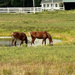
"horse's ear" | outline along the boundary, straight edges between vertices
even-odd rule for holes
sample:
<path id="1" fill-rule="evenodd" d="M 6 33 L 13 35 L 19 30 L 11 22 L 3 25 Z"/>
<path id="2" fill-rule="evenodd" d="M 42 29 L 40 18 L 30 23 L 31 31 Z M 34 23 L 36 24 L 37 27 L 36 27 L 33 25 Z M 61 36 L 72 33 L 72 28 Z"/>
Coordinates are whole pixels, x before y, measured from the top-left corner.
<path id="1" fill-rule="evenodd" d="M 52 47 L 53 45 L 53 41 L 49 44 L 51 44 Z"/>

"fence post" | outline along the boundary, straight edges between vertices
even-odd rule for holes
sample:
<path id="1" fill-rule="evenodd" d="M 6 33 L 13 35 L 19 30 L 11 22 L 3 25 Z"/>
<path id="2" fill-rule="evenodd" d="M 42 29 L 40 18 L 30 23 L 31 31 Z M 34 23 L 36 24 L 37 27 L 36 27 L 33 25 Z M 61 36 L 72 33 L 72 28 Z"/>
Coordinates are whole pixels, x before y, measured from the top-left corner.
<path id="1" fill-rule="evenodd" d="M 35 15 L 35 6 L 33 11 L 34 13 Z"/>
<path id="2" fill-rule="evenodd" d="M 19 13 L 22 13 L 22 8 L 19 8 Z"/>
<path id="3" fill-rule="evenodd" d="M 7 9 L 7 13 L 11 12 L 10 11 L 8 7 Z"/>

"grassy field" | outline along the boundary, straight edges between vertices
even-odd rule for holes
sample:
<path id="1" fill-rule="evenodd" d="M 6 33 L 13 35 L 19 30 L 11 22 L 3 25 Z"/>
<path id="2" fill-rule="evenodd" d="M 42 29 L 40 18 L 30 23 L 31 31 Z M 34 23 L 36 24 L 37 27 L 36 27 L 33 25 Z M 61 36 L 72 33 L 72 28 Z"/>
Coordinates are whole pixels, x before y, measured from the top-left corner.
<path id="1" fill-rule="evenodd" d="M 48 46 L 50 45 L 45 46 L 29 47 L 25 47 L 25 45 L 24 45 L 21 47 L 6 47 L 4 46 L 0 47 L 0 75 L 75 75 L 75 24 L 75 10 L 70 10 L 72 11 L 59 11 L 45 12 L 33 14 L 0 14 L 0 36 L 10 36 L 12 32 L 16 31 L 23 32 L 25 32 L 29 37 L 29 32 L 32 31 L 47 31 L 51 34 L 53 38 L 61 39 L 64 40 L 60 43 L 54 44 L 54 46 Z"/>

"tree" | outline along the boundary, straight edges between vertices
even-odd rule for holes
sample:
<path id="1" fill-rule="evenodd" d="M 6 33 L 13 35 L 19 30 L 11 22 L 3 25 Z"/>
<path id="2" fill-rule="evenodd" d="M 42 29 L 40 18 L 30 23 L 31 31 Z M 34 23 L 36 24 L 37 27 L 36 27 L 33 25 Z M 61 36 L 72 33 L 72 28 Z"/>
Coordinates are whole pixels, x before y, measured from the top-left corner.
<path id="1" fill-rule="evenodd" d="M 42 0 L 35 0 L 35 5 L 36 7 L 40 7 L 41 5 L 40 4 Z"/>
<path id="2" fill-rule="evenodd" d="M 33 0 L 0 0 L 0 7 L 33 7 Z M 35 2 L 35 6 L 38 7 L 39 7 L 42 0 L 34 0 Z"/>
<path id="3" fill-rule="evenodd" d="M 33 0 L 25 0 L 25 6 L 28 7 L 33 7 Z M 42 0 L 34 0 L 35 4 L 35 8 L 36 7 L 42 6 L 40 4 Z"/>
<path id="4" fill-rule="evenodd" d="M 32 0 L 11 0 L 11 2 L 10 2 L 12 7 L 32 7 Z"/>
<path id="5" fill-rule="evenodd" d="M 23 6 L 28 7 L 32 7 L 33 5 L 33 0 L 25 0 L 25 5 Z"/>
<path id="6" fill-rule="evenodd" d="M 7 7 L 9 3 L 9 0 L 0 0 L 0 7 Z"/>
<path id="7" fill-rule="evenodd" d="M 11 0 L 11 6 L 14 7 L 22 7 L 23 5 L 23 0 Z"/>

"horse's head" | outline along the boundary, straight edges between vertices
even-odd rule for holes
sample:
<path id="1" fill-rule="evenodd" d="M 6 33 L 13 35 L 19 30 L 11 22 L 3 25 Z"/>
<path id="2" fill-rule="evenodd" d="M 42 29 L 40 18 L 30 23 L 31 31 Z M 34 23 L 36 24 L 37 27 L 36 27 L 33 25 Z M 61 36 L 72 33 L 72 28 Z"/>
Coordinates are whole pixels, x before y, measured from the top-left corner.
<path id="1" fill-rule="evenodd" d="M 50 45 L 53 46 L 53 41 L 50 41 Z"/>

